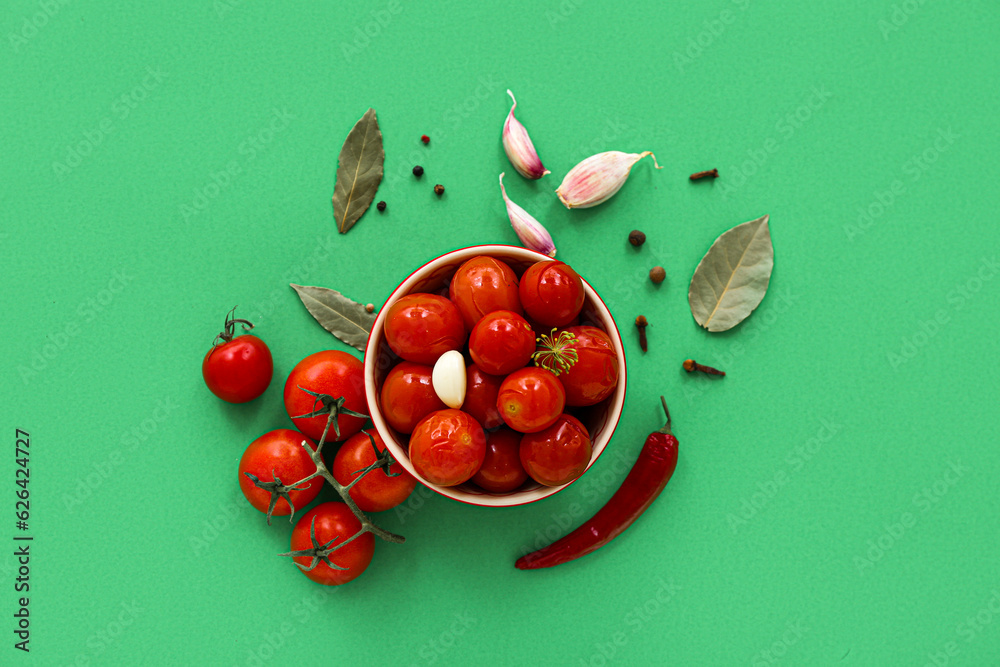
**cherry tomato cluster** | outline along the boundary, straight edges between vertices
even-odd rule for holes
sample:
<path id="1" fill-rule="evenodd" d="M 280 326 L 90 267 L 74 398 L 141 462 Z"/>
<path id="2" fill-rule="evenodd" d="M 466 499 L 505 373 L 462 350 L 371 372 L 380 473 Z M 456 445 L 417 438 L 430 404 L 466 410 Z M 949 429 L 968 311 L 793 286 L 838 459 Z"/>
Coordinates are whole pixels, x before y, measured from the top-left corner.
<path id="1" fill-rule="evenodd" d="M 581 277 L 568 265 L 559 261 L 541 261 L 526 269 L 519 278 L 510 265 L 492 256 L 477 256 L 462 264 L 451 279 L 447 295 L 414 292 L 398 299 L 386 313 L 384 332 L 387 344 L 402 360 L 390 370 L 380 388 L 380 408 L 389 426 L 409 438 L 408 451 L 411 464 L 424 480 L 444 487 L 471 483 L 492 494 L 515 492 L 530 479 L 545 486 L 559 486 L 575 480 L 586 470 L 592 455 L 591 435 L 579 417 L 590 407 L 610 397 L 619 381 L 618 360 L 608 334 L 599 327 L 578 323 L 586 295 Z M 445 352 L 461 351 L 466 359 L 464 396 L 457 402 L 434 387 L 434 365 Z"/>
<path id="2" fill-rule="evenodd" d="M 375 465 L 387 447 L 375 431 L 362 431 L 367 410 L 362 362 L 343 351 L 330 350 L 314 353 L 295 365 L 284 385 L 284 406 L 296 429 L 281 428 L 267 432 L 249 443 L 238 464 L 239 487 L 252 506 L 268 516 L 288 516 L 301 510 L 317 498 L 325 482 L 311 456 L 321 438 L 329 444 L 323 452 L 329 454 L 335 442 L 341 442 L 328 471 L 342 488 L 353 484 L 347 492 L 361 512 L 381 512 L 392 508 L 407 500 L 417 481 L 396 462 L 388 463 L 388 472 L 377 466 L 355 482 L 361 472 Z M 291 533 L 291 551 L 299 552 L 330 544 L 349 543 L 329 554 L 326 561 L 303 555 L 294 558 L 308 578 L 323 584 L 338 585 L 349 582 L 364 572 L 374 556 L 374 535 L 369 531 L 354 537 L 362 528 L 362 522 L 345 502 L 322 502 L 299 518 Z M 228 402 L 247 402 L 262 394 L 269 384 L 273 371 L 271 353 L 263 341 L 252 335 L 232 336 L 235 323 L 243 323 L 245 329 L 252 327 L 247 321 L 227 318 L 222 345 L 214 345 L 203 361 L 203 374 L 209 390 Z M 336 418 L 331 420 L 326 397 L 334 398 Z M 326 468 L 326 459 L 320 454 L 319 460 Z"/>

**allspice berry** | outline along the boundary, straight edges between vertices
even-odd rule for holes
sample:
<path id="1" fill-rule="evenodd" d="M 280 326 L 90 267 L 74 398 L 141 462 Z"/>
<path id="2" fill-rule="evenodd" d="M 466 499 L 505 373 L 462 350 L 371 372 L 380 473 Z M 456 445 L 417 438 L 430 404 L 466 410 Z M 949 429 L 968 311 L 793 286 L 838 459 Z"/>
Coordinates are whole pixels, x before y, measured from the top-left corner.
<path id="1" fill-rule="evenodd" d="M 630 232 L 628 239 L 631 244 L 636 247 L 640 246 L 644 243 L 646 239 L 646 235 L 642 232 L 638 230 L 634 230 Z"/>
<path id="2" fill-rule="evenodd" d="M 434 187 L 434 192 L 439 196 L 443 195 L 443 194 L 445 190 L 444 186 L 440 184 L 436 184 Z"/>
<path id="3" fill-rule="evenodd" d="M 649 275 L 652 282 L 656 284 L 662 283 L 666 276 L 665 269 L 661 266 L 656 266 L 650 270 Z"/>

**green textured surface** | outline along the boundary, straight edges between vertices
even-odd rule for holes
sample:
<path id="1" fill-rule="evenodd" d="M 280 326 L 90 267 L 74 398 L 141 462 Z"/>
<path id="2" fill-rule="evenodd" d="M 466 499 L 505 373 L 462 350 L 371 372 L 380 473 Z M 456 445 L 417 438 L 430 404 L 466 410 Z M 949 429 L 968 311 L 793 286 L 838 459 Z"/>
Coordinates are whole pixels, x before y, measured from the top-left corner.
<path id="1" fill-rule="evenodd" d="M 998 345 L 998 16 L 993 3 L 894 2 L 776 3 L 746 0 L 675 3 L 439 3 L 434 9 L 403 1 L 289 7 L 229 0 L 141 4 L 11 0 L 3 19 L 2 227 L 4 380 L 1 391 L 8 507 L 0 538 L 14 544 L 14 428 L 31 432 L 31 655 L 14 650 L 14 547 L 0 548 L 0 664 L 252 664 L 276 662 L 638 664 L 994 664 L 1000 652 Z M 384 525 L 407 536 L 405 546 L 380 543 L 370 570 L 347 587 L 323 590 L 275 554 L 287 548 L 288 524 L 266 525 L 238 493 L 234 468 L 245 445 L 262 431 L 289 425 L 279 398 L 283 377 L 307 353 L 340 345 L 311 321 L 287 283 L 320 284 L 377 304 L 417 265 L 450 249 L 483 242 L 514 243 L 496 182 L 503 169 L 510 197 L 546 222 L 563 258 L 589 279 L 624 325 L 631 381 L 623 421 L 602 461 L 572 489 L 534 506 L 493 511 L 415 495 L 413 513 L 384 515 Z M 659 394 L 672 404 L 682 460 L 663 497 L 621 539 L 583 560 L 548 571 L 516 572 L 512 561 L 538 534 L 563 532 L 571 508 L 590 514 L 616 489 L 648 432 L 660 426 Z M 718 336 L 698 330 L 687 307 L 687 283 L 697 263 L 719 232 L 769 213 L 776 262 L 769 293 L 744 325 Z M 277 376 L 263 399 L 240 407 L 220 403 L 203 386 L 198 366 L 224 315 L 235 303 L 273 349 Z M 336 234 L 330 203 L 337 153 L 347 132 L 370 105 L 378 111 L 387 151 L 386 213 L 370 210 L 347 236 Z M 578 159 L 605 149 L 654 150 L 664 170 L 642 161 L 617 197 L 596 209 L 566 212 L 551 193 Z M 550 175 L 531 184 L 514 175 L 499 145 L 509 86 Z M 684 375 L 679 365 L 686 356 L 723 367 L 730 375 L 718 381 Z M 650 319 L 648 354 L 640 353 L 630 321 L 641 312 Z M 715 166 L 719 181 L 691 184 L 686 175 Z M 644 276 L 657 263 L 669 278 L 657 289 Z M 638 252 L 625 242 L 634 227 L 650 237 Z M 428 171 L 421 181 L 408 175 L 416 161 Z"/>

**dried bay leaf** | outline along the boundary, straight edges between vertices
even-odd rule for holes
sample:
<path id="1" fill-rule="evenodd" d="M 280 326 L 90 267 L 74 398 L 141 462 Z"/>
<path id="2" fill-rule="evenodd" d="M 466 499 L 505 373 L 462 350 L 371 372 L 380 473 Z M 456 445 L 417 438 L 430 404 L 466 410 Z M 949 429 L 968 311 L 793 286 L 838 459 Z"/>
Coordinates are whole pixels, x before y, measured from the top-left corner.
<path id="1" fill-rule="evenodd" d="M 740 323 L 759 305 L 767 290 L 773 266 L 773 248 L 768 226 L 769 215 L 738 225 L 719 236 L 696 268 L 689 287 L 689 301 L 692 313 L 698 324 L 712 332 L 726 331 Z"/>
<path id="2" fill-rule="evenodd" d="M 289 284 L 296 292 L 307 309 L 321 326 L 345 343 L 354 347 L 363 353 L 376 318 L 376 313 L 366 313 L 365 306 L 346 297 L 336 290 L 320 287 Z"/>
<path id="3" fill-rule="evenodd" d="M 348 134 L 339 155 L 334 194 L 332 200 L 339 233 L 346 233 L 369 207 L 374 198 L 383 175 L 384 152 L 382 137 L 374 109 L 369 108 Z"/>

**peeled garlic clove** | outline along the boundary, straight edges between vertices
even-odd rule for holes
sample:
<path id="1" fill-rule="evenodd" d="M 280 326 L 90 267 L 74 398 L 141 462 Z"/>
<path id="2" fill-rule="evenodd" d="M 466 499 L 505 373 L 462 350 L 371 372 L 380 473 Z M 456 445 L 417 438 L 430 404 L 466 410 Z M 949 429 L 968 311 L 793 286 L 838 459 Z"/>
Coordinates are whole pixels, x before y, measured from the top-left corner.
<path id="1" fill-rule="evenodd" d="M 556 193 L 562 203 L 568 208 L 585 208 L 592 207 L 604 202 L 616 193 L 625 182 L 633 165 L 639 160 L 648 155 L 653 157 L 654 164 L 658 170 L 662 168 L 656 162 L 655 156 L 649 151 L 633 154 L 616 151 L 609 151 L 589 157 L 578 164 L 567 173 Z"/>
<path id="2" fill-rule="evenodd" d="M 502 179 L 505 174 L 500 173 L 500 186 L 511 224 L 518 237 L 526 248 L 534 250 L 553 258 L 556 254 L 556 249 L 551 236 L 542 225 L 522 208 L 510 200 L 506 194 Z"/>
<path id="3" fill-rule="evenodd" d="M 508 88 L 507 92 L 513 101 L 513 105 L 505 122 L 502 133 L 502 141 L 504 149 L 512 165 L 524 177 L 530 179 L 538 179 L 550 172 L 543 165 L 524 126 L 515 118 L 514 113 L 517 103 L 512 93 Z"/>
<path id="4" fill-rule="evenodd" d="M 460 352 L 453 350 L 442 354 L 435 363 L 432 372 L 432 385 L 438 398 L 449 407 L 455 409 L 461 408 L 465 398 L 467 385 L 465 361 L 463 356 Z"/>

